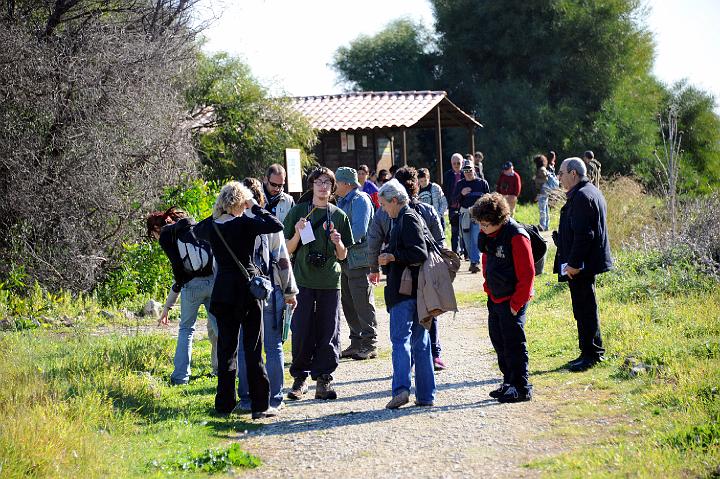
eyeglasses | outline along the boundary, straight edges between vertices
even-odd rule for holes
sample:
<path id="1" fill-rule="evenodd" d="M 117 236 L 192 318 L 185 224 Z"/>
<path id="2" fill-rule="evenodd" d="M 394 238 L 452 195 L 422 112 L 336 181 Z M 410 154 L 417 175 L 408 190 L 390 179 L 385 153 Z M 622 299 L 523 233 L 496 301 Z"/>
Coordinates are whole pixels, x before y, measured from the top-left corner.
<path id="1" fill-rule="evenodd" d="M 490 223 L 486 222 L 479 222 L 479 224 L 481 227 L 486 229 L 491 227 L 494 226 Z"/>
<path id="2" fill-rule="evenodd" d="M 328 187 L 328 188 L 332 186 L 332 181 L 328 180 L 323 181 L 321 180 L 317 180 L 313 182 L 314 185 L 318 187 Z"/>
<path id="3" fill-rule="evenodd" d="M 279 189 L 280 189 L 284 188 L 284 184 L 279 184 L 272 182 L 269 180 L 268 179 L 268 184 L 272 187 Z"/>

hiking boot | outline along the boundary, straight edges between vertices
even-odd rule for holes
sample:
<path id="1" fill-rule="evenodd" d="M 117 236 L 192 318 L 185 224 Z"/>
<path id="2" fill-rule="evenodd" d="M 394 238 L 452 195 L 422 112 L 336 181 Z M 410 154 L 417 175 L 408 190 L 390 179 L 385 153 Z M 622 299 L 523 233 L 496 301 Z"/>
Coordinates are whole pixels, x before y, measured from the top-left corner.
<path id="1" fill-rule="evenodd" d="M 497 389 L 491 391 L 489 394 L 490 397 L 496 399 L 500 398 L 510 386 L 510 385 L 505 383 L 500 385 Z"/>
<path id="2" fill-rule="evenodd" d="M 307 393 L 308 389 L 305 378 L 295 378 L 292 386 L 290 390 L 287 395 L 288 399 L 295 400 L 300 400 Z"/>
<path id="3" fill-rule="evenodd" d="M 477 263 L 471 263 L 468 271 L 472 274 L 475 274 L 479 272 L 480 270 Z"/>
<path id="4" fill-rule="evenodd" d="M 256 411 L 252 412 L 251 416 L 253 420 L 265 418 L 270 417 L 274 417 L 278 415 L 280 411 L 276 408 L 270 407 L 268 407 L 268 409 L 264 411 Z"/>
<path id="5" fill-rule="evenodd" d="M 523 392 L 519 391 L 515 386 L 509 385 L 505 392 L 496 399 L 501 403 L 512 403 L 530 401 L 532 397 L 531 389 L 527 389 Z"/>
<path id="6" fill-rule="evenodd" d="M 578 363 L 584 360 L 585 358 L 582 354 L 575 359 L 567 363 L 566 366 L 571 366 L 576 363 Z"/>
<path id="7" fill-rule="evenodd" d="M 398 394 L 392 397 L 392 399 L 384 406 L 388 409 L 396 409 L 408 403 L 409 401 L 409 391 L 403 391 Z"/>
<path id="8" fill-rule="evenodd" d="M 367 347 L 359 350 L 352 356 L 352 359 L 357 360 L 362 360 L 373 359 L 377 357 L 377 349 L 374 347 Z"/>
<path id="9" fill-rule="evenodd" d="M 443 360 L 439 357 L 437 357 L 433 359 L 433 364 L 435 372 L 436 371 L 442 371 L 446 369 L 447 367 Z"/>
<path id="10" fill-rule="evenodd" d="M 330 375 L 324 374 L 317 379 L 316 386 L 315 399 L 330 400 L 334 400 L 337 398 L 337 394 L 333 387 L 332 382 L 332 378 Z"/>
<path id="11" fill-rule="evenodd" d="M 357 346 L 351 345 L 340 353 L 340 358 L 352 358 L 355 354 L 359 352 L 361 350 Z"/>

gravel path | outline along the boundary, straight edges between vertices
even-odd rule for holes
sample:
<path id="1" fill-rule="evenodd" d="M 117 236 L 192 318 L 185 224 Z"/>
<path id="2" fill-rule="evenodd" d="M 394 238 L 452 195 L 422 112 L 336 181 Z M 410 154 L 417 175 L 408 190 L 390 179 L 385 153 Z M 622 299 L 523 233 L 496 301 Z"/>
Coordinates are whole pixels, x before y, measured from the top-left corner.
<path id="1" fill-rule="evenodd" d="M 487 309 L 480 304 L 475 307 L 463 309 L 454 319 L 451 313 L 441 317 L 440 335 L 448 370 L 436 373 L 437 389 L 435 407 L 423 408 L 409 405 L 394 411 L 383 409 L 390 396 L 391 366 L 387 311 L 379 311 L 379 358 L 366 361 L 343 360 L 334 375 L 338 398 L 335 402 L 314 400 L 314 384 L 305 400 L 287 403 L 280 416 L 264 420 L 264 427 L 251 433 L 240 432 L 237 437 L 242 447 L 262 458 L 264 466 L 245 474 L 254 477 L 371 477 L 535 477 L 537 473 L 522 466 L 531 459 L 557 453 L 562 447 L 542 434 L 550 428 L 552 409 L 542 402 L 542 391 L 536 391 L 535 401 L 504 406 L 487 397 L 499 380 L 495 356 L 487 334 Z M 480 276 L 461 273 L 455 281 L 456 291 L 480 291 Z M 343 319 L 342 339 L 347 341 L 347 327 Z"/>

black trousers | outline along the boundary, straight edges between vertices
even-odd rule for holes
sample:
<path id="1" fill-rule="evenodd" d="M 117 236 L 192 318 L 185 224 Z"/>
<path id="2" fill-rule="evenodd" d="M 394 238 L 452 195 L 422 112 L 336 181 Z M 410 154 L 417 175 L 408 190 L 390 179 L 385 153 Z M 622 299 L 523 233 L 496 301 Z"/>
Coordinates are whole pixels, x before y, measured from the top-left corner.
<path id="1" fill-rule="evenodd" d="M 603 347 L 599 322 L 599 315 L 595 290 L 595 275 L 587 277 L 579 277 L 568 281 L 571 295 L 573 313 L 577 324 L 579 343 L 579 348 L 583 357 L 594 359 L 604 354 L 605 350 Z"/>
<path id="2" fill-rule="evenodd" d="M 340 316 L 339 312 L 340 290 L 324 290 L 299 287 L 299 293 L 297 297 L 297 306 L 293 314 L 291 326 L 292 336 L 292 363 L 290 367 L 290 373 L 294 378 L 305 379 L 309 374 L 314 381 L 324 374 L 332 375 L 339 363 L 339 350 Z"/>
<path id="3" fill-rule="evenodd" d="M 515 386 L 519 392 L 526 392 L 532 388 L 529 382 L 529 358 L 524 328 L 526 320 L 527 304 L 523 306 L 516 316 L 512 316 L 510 309 L 510 301 L 505 301 L 501 303 L 495 303 L 488 299 L 487 305 L 488 309 L 488 325 L 491 342 L 497 354 L 499 367 L 503 375 L 503 383 Z"/>
<path id="4" fill-rule="evenodd" d="M 216 303 L 211 304 L 211 312 L 216 316 L 218 327 L 218 344 L 217 348 L 218 364 L 218 382 L 215 400 L 215 410 L 220 413 L 230 413 L 235 407 L 237 403 L 236 389 L 237 353 L 240 328 L 243 328 L 243 346 L 252 411 L 264 411 L 268 409 L 270 388 L 267 374 L 261 353 L 263 345 L 262 329 L 262 310 L 260 301 L 253 298 L 248 294 L 245 300 L 235 305 Z"/>
<path id="5" fill-rule="evenodd" d="M 451 247 L 453 252 L 459 253 L 459 250 L 461 238 L 459 227 L 459 210 L 452 208 L 448 210 L 449 221 L 451 226 Z"/>

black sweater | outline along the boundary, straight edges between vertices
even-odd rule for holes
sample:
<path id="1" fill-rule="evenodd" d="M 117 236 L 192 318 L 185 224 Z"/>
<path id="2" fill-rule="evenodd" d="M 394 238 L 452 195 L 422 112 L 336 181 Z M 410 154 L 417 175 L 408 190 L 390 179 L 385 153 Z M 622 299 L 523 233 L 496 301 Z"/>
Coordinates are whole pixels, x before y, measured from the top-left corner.
<path id="1" fill-rule="evenodd" d="M 205 277 L 213 274 L 212 263 L 212 255 L 210 255 L 210 259 L 207 266 L 202 270 L 196 273 L 188 273 L 183 266 L 177 244 L 177 239 L 183 237 L 183 235 L 190 234 L 190 229 L 196 224 L 194 220 L 190 218 L 183 218 L 173 224 L 165 226 L 161 231 L 159 239 L 159 243 L 166 255 L 170 261 L 173 273 L 174 281 L 172 288 L 174 292 L 179 292 L 185 284 L 195 277 Z"/>
<path id="2" fill-rule="evenodd" d="M 208 240 L 212 247 L 218 267 L 217 273 L 211 299 L 211 303 L 221 303 L 233 305 L 243 303 L 248 294 L 247 281 L 215 230 L 212 217 L 208 217 L 199 223 L 195 228 L 195 233 L 199 238 Z M 283 227 L 282 223 L 267 211 L 256 204 L 251 210 L 255 217 L 253 218 L 243 215 L 222 223 L 215 223 L 223 237 L 239 261 L 248 271 L 252 272 L 251 259 L 253 255 L 255 240 L 258 235 L 274 233 L 282 231 Z"/>
<path id="3" fill-rule="evenodd" d="M 420 266 L 409 266 L 413 264 L 423 263 L 428 257 L 428 252 L 425 239 L 424 228 L 424 221 L 417 213 L 407 206 L 400 210 L 398 217 L 394 221 L 390 236 L 389 246 L 383 251 L 394 255 L 395 260 L 387 265 L 387 282 L 384 292 L 386 305 L 388 312 L 395 305 L 404 300 L 417 297 L 417 289 L 418 275 Z M 411 269 L 413 284 L 411 296 L 400 295 L 399 291 L 402 274 L 406 267 Z"/>

